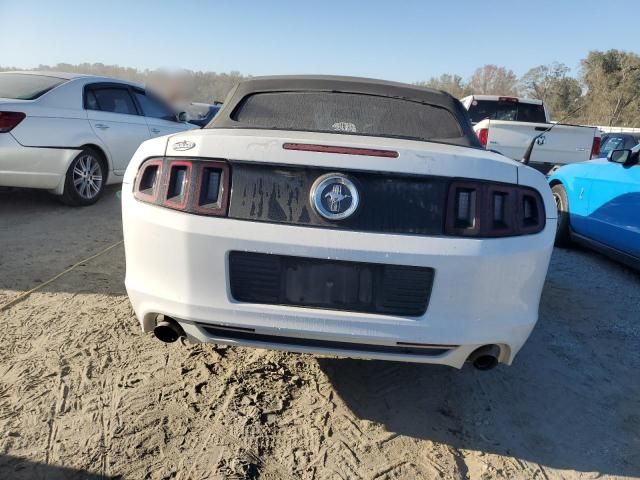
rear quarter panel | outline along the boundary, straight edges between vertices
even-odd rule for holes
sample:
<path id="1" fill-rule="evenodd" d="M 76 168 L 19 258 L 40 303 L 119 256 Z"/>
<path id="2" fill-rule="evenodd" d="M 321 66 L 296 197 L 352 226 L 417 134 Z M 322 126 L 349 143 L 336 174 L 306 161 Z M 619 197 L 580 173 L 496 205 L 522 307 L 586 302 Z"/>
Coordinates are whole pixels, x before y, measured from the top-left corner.
<path id="1" fill-rule="evenodd" d="M 593 167 L 588 163 L 577 163 L 579 164 L 567 165 L 557 170 L 548 180 L 551 186 L 558 184 L 562 185 L 566 192 L 569 205 L 569 214 L 571 229 L 577 233 L 583 234 L 588 230 L 587 219 L 589 215 L 589 196 L 592 183 L 590 169 Z"/>
<path id="2" fill-rule="evenodd" d="M 518 166 L 518 185 L 527 186 L 536 189 L 542 197 L 545 209 L 545 219 L 554 221 L 557 217 L 557 209 L 555 205 L 549 184 L 543 174 L 532 168 L 524 165 Z"/>

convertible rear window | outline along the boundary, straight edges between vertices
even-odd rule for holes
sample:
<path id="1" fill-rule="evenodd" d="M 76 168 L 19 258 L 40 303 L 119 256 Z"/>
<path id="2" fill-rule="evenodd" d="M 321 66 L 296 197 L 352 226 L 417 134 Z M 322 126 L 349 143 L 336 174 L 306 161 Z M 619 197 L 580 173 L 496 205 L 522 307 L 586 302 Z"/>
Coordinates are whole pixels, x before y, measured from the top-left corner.
<path id="1" fill-rule="evenodd" d="M 463 137 L 462 130 L 457 120 L 447 109 L 423 103 L 395 98 L 365 94 L 330 92 L 273 92 L 252 94 L 245 98 L 231 115 L 232 119 L 250 128 L 257 128 L 351 134 L 422 140 L 443 140 Z"/>
<path id="2" fill-rule="evenodd" d="M 0 98 L 27 100 L 34 100 L 55 87 L 65 82 L 66 80 L 54 77 L 40 75 L 9 73 L 0 73 Z"/>

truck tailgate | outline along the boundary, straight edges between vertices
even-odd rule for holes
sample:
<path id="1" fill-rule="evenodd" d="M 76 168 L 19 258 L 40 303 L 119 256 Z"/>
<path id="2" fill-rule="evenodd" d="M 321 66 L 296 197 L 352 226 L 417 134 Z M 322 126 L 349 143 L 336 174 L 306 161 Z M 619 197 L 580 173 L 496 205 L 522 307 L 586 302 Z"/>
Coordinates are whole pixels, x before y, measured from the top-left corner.
<path id="1" fill-rule="evenodd" d="M 565 164 L 589 160 L 596 129 L 592 127 L 557 125 L 551 131 L 546 133 L 538 140 L 531 157 L 531 162 L 540 163 Z M 517 160 L 521 159 L 532 138 L 548 128 L 549 124 L 489 120 L 478 124 L 475 129 L 489 127 L 487 148 L 498 151 L 507 156 Z"/>

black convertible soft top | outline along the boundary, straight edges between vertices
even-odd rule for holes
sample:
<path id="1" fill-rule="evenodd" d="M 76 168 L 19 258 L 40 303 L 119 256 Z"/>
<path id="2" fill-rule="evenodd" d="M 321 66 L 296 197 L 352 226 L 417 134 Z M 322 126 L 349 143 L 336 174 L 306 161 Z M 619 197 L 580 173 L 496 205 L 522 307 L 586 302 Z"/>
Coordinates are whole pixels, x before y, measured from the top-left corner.
<path id="1" fill-rule="evenodd" d="M 228 95 L 221 110 L 205 128 L 256 128 L 256 125 L 243 119 L 237 112 L 252 96 L 263 93 L 304 92 L 322 92 L 364 95 L 403 100 L 448 111 L 458 124 L 459 134 L 454 137 L 426 139 L 455 145 L 482 148 L 475 134 L 467 111 L 458 100 L 446 92 L 397 82 L 355 77 L 310 75 L 298 75 L 296 76 L 276 76 L 254 77 L 241 81 L 234 86 Z M 403 121 L 396 116 L 393 121 Z M 348 130 L 334 133 L 350 133 Z"/>

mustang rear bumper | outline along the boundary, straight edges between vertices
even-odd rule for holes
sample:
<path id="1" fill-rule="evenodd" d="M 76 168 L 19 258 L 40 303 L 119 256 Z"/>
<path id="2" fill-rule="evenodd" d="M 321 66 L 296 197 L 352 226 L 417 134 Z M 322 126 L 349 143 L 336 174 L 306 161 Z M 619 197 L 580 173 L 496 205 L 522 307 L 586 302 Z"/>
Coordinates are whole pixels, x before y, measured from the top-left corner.
<path id="1" fill-rule="evenodd" d="M 487 344 L 500 346 L 500 362 L 510 364 L 537 322 L 539 301 L 553 245 L 555 221 L 548 221 L 544 231 L 535 235 L 498 239 L 473 239 L 377 234 L 283 225 L 190 215 L 135 201 L 128 183 L 123 188 L 123 222 L 127 263 L 126 286 L 135 312 L 145 332 L 154 329 L 156 314 L 164 314 L 178 321 L 190 340 L 354 357 L 444 364 L 460 368 L 473 350 Z M 232 297 L 229 276 L 229 256 L 232 251 L 250 252 L 343 261 L 427 267 L 435 271 L 426 313 L 417 317 L 267 304 L 239 302 Z"/>

